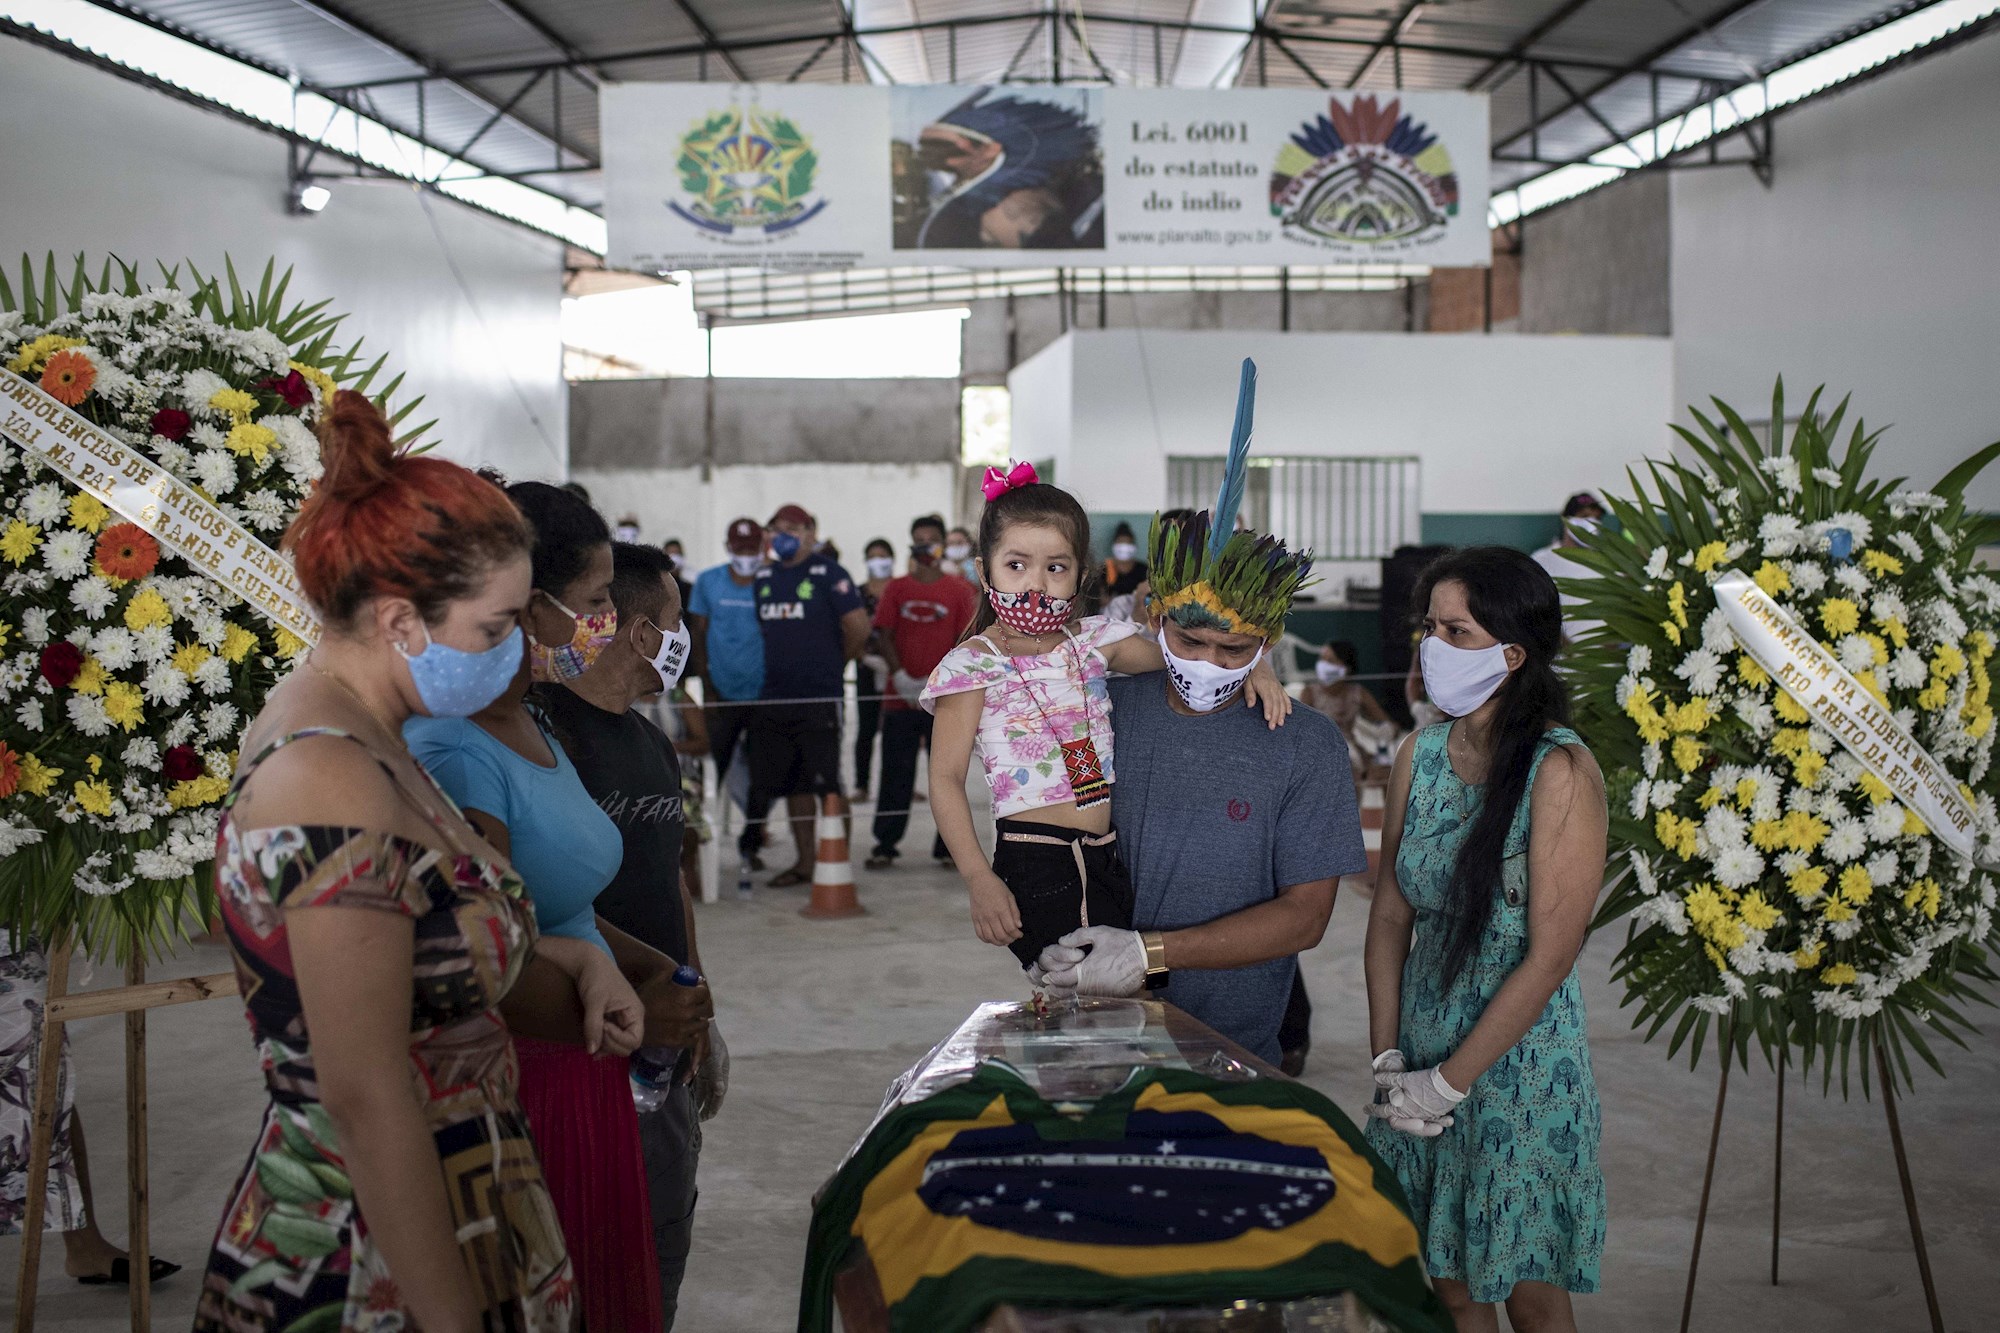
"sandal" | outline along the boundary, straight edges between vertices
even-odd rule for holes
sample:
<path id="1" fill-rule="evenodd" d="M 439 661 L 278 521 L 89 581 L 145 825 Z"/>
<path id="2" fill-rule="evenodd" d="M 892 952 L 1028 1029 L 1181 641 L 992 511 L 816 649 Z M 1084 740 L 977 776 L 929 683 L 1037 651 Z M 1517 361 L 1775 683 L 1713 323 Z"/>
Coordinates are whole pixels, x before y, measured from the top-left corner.
<path id="1" fill-rule="evenodd" d="M 773 877 L 768 883 L 766 887 L 777 888 L 793 887 L 811 883 L 811 875 L 809 871 L 803 871 L 796 865 Z"/>
<path id="2" fill-rule="evenodd" d="M 91 1274 L 80 1276 L 76 1280 L 83 1285 L 130 1285 L 130 1263 L 128 1257 L 121 1257 L 112 1259 L 109 1274 Z M 156 1283 L 180 1271 L 182 1266 L 154 1256 L 149 1265 L 150 1283 Z"/>
<path id="3" fill-rule="evenodd" d="M 870 855 L 864 862 L 864 868 L 871 870 L 882 870 L 894 867 L 896 854 L 879 852 Z"/>

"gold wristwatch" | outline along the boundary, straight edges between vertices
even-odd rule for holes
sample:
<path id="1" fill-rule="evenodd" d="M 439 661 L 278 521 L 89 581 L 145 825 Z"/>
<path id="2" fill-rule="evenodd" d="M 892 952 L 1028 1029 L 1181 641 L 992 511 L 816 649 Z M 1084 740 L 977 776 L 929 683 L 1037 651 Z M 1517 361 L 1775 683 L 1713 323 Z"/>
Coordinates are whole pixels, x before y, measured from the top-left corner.
<path id="1" fill-rule="evenodd" d="M 1156 990 L 1164 988 L 1168 983 L 1170 974 L 1165 957 L 1164 935 L 1160 932 L 1144 932 L 1141 937 L 1145 952 L 1145 973 L 1143 985 L 1145 990 Z"/>

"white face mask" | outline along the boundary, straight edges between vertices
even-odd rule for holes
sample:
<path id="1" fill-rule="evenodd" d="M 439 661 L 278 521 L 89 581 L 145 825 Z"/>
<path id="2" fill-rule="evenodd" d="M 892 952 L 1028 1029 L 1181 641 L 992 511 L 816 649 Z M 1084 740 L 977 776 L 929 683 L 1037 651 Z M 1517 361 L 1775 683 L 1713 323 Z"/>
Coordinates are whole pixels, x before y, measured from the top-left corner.
<path id="1" fill-rule="evenodd" d="M 663 693 L 673 690 L 683 675 L 691 649 L 691 635 L 684 619 L 674 631 L 661 630 L 662 643 L 657 655 L 648 660 L 661 680 Z"/>
<path id="2" fill-rule="evenodd" d="M 1212 711 L 1228 701 L 1240 690 L 1245 679 L 1256 663 L 1257 658 L 1240 668 L 1227 668 L 1202 660 L 1186 659 L 1178 656 L 1168 646 L 1163 633 L 1160 644 L 1170 682 L 1185 704 L 1194 711 L 1204 713 Z"/>
<path id="3" fill-rule="evenodd" d="M 887 579 L 893 576 L 894 568 L 894 557 L 869 557 L 865 563 L 869 577 L 875 579 Z"/>
<path id="4" fill-rule="evenodd" d="M 1125 562 L 1135 560 L 1138 552 L 1135 544 L 1127 542 L 1112 543 L 1111 553 L 1114 560 Z"/>
<path id="5" fill-rule="evenodd" d="M 1348 673 L 1348 668 L 1344 663 L 1321 660 L 1316 663 L 1316 674 L 1320 683 L 1330 685 L 1345 677 Z"/>
<path id="6" fill-rule="evenodd" d="M 971 549 L 969 545 L 961 543 L 950 543 L 945 548 L 945 556 L 949 559 L 955 561 L 964 561 L 971 555 Z"/>
<path id="7" fill-rule="evenodd" d="M 640 529 L 635 525 L 618 525 L 614 532 L 615 539 L 621 543 L 634 544 L 640 540 Z"/>
<path id="8" fill-rule="evenodd" d="M 1506 644 L 1498 644 L 1482 649 L 1463 649 L 1444 643 L 1433 635 L 1422 639 L 1420 654 L 1424 688 L 1429 700 L 1450 717 L 1464 717 L 1475 711 L 1495 694 L 1510 672 L 1505 656 Z"/>
<path id="9" fill-rule="evenodd" d="M 742 577 L 754 576 L 762 566 L 762 556 L 755 554 L 732 554 L 729 558 L 729 563 L 733 572 Z"/>

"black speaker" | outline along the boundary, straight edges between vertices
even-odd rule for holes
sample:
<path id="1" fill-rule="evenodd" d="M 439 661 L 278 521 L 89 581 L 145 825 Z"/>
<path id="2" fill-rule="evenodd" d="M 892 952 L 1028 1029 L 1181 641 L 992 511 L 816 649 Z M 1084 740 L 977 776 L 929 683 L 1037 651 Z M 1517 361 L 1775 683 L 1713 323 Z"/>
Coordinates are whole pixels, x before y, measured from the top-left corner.
<path id="1" fill-rule="evenodd" d="M 1414 638 L 1422 616 L 1411 603 L 1419 577 L 1428 565 L 1454 548 L 1448 545 L 1402 546 L 1382 562 L 1380 624 L 1383 671 L 1400 676 L 1406 674 L 1412 662 Z M 1384 682 L 1378 693 L 1388 713 L 1405 729 L 1415 725 L 1402 686 L 1394 680 Z"/>

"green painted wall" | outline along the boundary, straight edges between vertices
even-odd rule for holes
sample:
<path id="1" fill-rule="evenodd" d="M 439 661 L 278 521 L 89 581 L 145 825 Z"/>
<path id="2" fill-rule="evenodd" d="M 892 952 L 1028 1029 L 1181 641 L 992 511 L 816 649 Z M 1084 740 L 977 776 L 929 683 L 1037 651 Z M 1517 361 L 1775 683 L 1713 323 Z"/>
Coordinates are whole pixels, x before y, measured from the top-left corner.
<path id="1" fill-rule="evenodd" d="M 1550 544 L 1556 537 L 1560 518 L 1554 513 L 1427 513 L 1421 514 L 1421 536 L 1423 545 L 1505 545 L 1532 552 Z"/>

